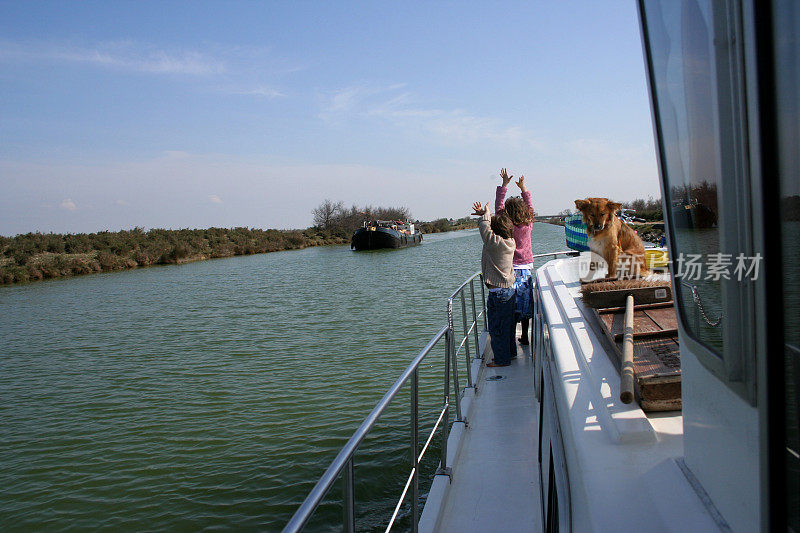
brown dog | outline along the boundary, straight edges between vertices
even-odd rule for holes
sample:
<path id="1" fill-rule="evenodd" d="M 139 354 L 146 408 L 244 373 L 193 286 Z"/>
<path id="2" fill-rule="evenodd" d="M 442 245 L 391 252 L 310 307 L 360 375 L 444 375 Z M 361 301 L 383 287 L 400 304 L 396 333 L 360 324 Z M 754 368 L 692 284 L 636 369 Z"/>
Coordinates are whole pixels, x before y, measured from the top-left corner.
<path id="1" fill-rule="evenodd" d="M 611 201 L 606 198 L 587 198 L 583 200 L 575 200 L 576 208 L 582 213 L 584 221 L 587 227 L 588 241 L 591 251 L 602 256 L 608 264 L 608 270 L 607 277 L 615 277 L 620 269 L 620 277 L 632 277 L 645 276 L 649 273 L 646 268 L 644 247 L 641 239 L 635 231 L 617 217 L 616 212 L 621 208 L 621 204 Z"/>

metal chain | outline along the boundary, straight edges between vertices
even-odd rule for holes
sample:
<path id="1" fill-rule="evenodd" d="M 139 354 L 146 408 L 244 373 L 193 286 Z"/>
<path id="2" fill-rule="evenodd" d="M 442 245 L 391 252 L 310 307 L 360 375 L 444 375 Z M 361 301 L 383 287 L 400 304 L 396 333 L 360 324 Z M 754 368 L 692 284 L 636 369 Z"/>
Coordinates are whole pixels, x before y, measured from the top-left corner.
<path id="1" fill-rule="evenodd" d="M 686 284 L 691 288 L 693 299 L 695 303 L 698 308 L 703 319 L 709 327 L 718 327 L 720 324 L 724 314 L 720 314 L 718 318 L 714 321 L 710 320 L 707 315 L 701 302 L 699 294 L 695 285 L 690 284 Z"/>

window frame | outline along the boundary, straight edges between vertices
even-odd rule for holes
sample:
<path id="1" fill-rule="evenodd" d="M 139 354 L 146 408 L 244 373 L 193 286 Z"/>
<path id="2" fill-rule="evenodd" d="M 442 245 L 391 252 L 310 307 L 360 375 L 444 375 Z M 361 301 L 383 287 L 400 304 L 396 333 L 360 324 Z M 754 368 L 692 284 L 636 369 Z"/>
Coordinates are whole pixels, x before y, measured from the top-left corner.
<path id="1" fill-rule="evenodd" d="M 720 253 L 732 254 L 733 259 L 740 253 L 748 257 L 754 257 L 752 198 L 750 187 L 751 163 L 749 156 L 748 92 L 745 76 L 744 32 L 741 3 L 735 0 L 711 2 L 711 24 L 708 30 L 713 32 L 713 73 L 711 71 L 713 127 L 719 141 L 716 147 L 715 164 L 719 179 L 717 183 Z M 699 339 L 689 322 L 690 318 L 683 313 L 679 301 L 675 305 L 682 344 L 695 355 L 702 365 L 733 391 L 752 405 L 756 405 L 755 321 L 755 282 L 751 280 L 738 281 L 720 279 L 724 326 L 722 343 L 724 348 L 718 352 Z M 676 257 L 675 221 L 671 209 L 668 161 L 662 134 L 664 130 L 653 65 L 653 55 L 647 22 L 648 10 L 646 4 L 658 4 L 658 0 L 640 0 L 641 29 L 655 140 L 655 145 L 662 191 L 662 208 L 668 223 L 666 229 L 669 253 L 673 263 Z M 691 301 L 691 293 L 687 293 L 671 265 L 671 277 L 676 298 L 683 302 Z"/>

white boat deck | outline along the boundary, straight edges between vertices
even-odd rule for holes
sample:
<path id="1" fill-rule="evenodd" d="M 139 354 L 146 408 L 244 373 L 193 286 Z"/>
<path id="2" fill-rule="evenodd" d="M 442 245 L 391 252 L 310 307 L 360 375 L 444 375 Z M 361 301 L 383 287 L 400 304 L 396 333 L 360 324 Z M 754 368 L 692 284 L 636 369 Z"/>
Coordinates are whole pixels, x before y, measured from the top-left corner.
<path id="1" fill-rule="evenodd" d="M 608 354 L 604 335 L 596 330 L 580 297 L 579 260 L 575 258 L 551 261 L 536 272 L 540 307 L 545 323 L 544 337 L 548 356 L 535 366 L 528 348 L 518 350 L 518 356 L 508 368 L 485 368 L 477 358 L 470 369 L 478 390 L 466 389 L 460 404 L 468 425 L 453 423 L 448 442 L 447 465 L 452 466 L 452 476 L 435 475 L 418 528 L 424 532 L 526 532 L 543 528 L 538 464 L 539 404 L 535 395 L 534 376 L 541 368 L 544 417 L 545 465 L 554 465 L 553 483 L 559 483 L 557 519 L 564 528 L 575 531 L 705 531 L 728 530 L 728 526 L 699 487 L 684 461 L 683 411 L 644 413 L 637 403 L 625 404 L 619 401 L 619 375 Z M 491 349 L 482 334 L 485 361 L 491 360 Z"/>
<path id="2" fill-rule="evenodd" d="M 534 369 L 529 347 L 518 347 L 518 356 L 508 368 L 482 368 L 477 383 L 477 391 L 469 411 L 467 427 L 463 434 L 450 485 L 440 510 L 436 531 L 447 532 L 495 531 L 512 532 L 529 532 L 541 530 L 541 516 L 537 458 L 538 404 L 534 395 L 533 379 Z M 491 350 L 487 342 L 485 361 L 491 360 Z M 491 380 L 496 376 L 502 376 L 500 380 Z"/>

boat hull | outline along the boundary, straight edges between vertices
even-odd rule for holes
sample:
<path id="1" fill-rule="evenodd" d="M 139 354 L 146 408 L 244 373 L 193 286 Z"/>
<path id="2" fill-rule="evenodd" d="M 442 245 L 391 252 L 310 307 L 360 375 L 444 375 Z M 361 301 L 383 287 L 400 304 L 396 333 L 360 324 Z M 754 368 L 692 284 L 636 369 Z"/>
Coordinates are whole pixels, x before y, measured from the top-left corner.
<path id="1" fill-rule="evenodd" d="M 401 233 L 393 229 L 380 227 L 374 228 L 369 227 L 367 228 L 361 228 L 355 232 L 351 240 L 351 249 L 358 251 L 365 250 L 382 249 L 386 248 L 390 249 L 399 248 L 416 245 L 421 243 L 422 237 L 422 233 L 407 234 Z"/>

